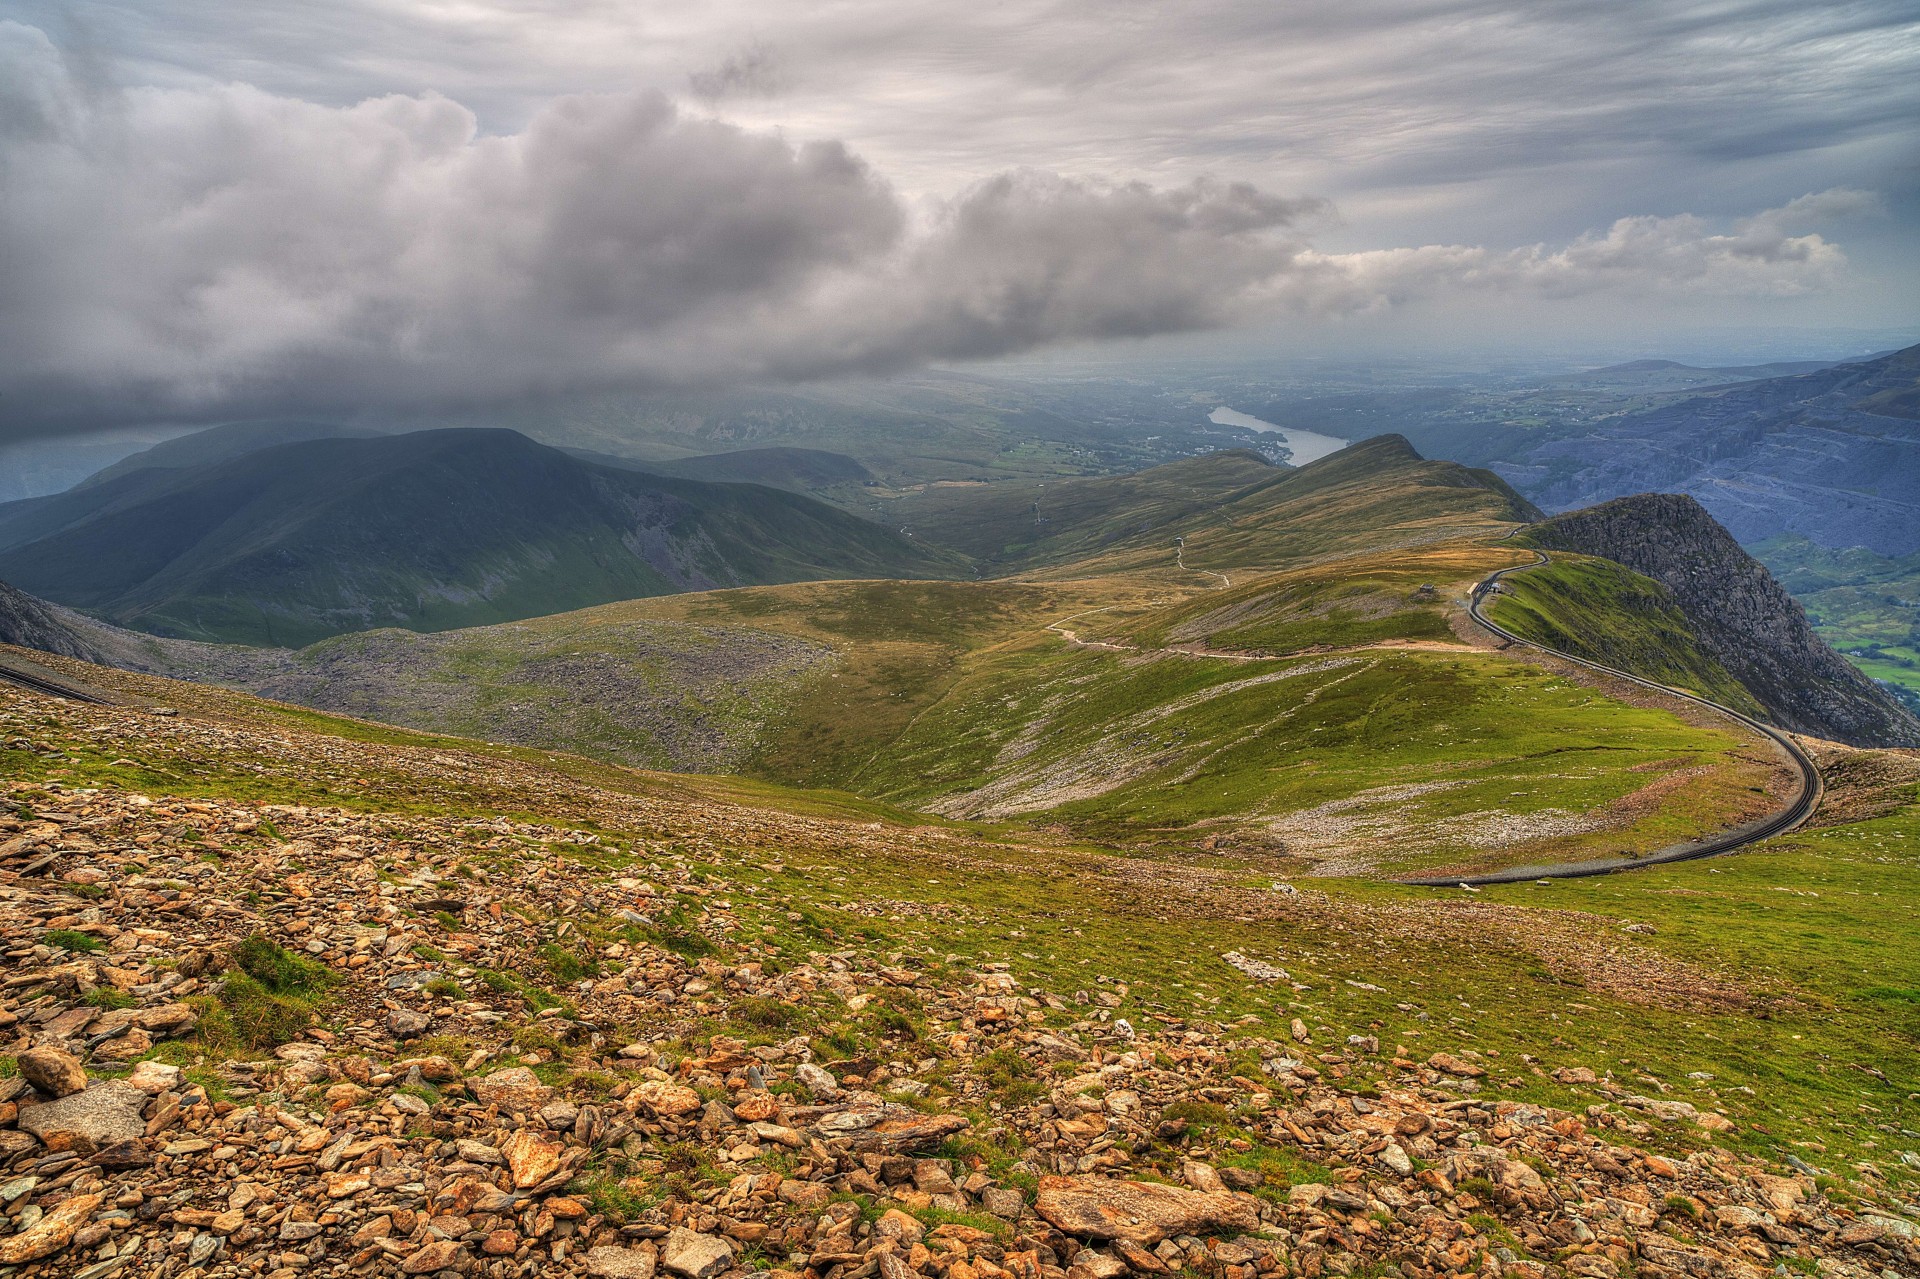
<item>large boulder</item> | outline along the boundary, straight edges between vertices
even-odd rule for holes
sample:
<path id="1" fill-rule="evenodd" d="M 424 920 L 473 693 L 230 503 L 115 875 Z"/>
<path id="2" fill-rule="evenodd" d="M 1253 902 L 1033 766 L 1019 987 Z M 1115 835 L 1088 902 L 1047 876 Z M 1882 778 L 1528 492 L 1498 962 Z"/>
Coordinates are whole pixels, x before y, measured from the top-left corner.
<path id="1" fill-rule="evenodd" d="M 83 1064 L 76 1056 L 57 1048 L 41 1046 L 20 1054 L 17 1059 L 20 1075 L 42 1093 L 51 1098 L 62 1098 L 84 1090 L 87 1086 L 88 1078 Z"/>
<path id="2" fill-rule="evenodd" d="M 19 1128 L 36 1136 L 52 1151 L 72 1150 L 85 1154 L 144 1138 L 146 1125 L 142 1113 L 149 1097 L 139 1089 L 121 1081 L 100 1082 L 55 1101 L 22 1109 L 17 1120 Z"/>
<path id="3" fill-rule="evenodd" d="M 1127 1180 L 1049 1176 L 1041 1179 L 1035 1202 L 1036 1211 L 1064 1233 L 1091 1240 L 1122 1240 L 1150 1247 L 1171 1236 L 1253 1232 L 1259 1228 L 1258 1204 L 1253 1198 L 1230 1193 L 1193 1191 L 1165 1185 Z"/>

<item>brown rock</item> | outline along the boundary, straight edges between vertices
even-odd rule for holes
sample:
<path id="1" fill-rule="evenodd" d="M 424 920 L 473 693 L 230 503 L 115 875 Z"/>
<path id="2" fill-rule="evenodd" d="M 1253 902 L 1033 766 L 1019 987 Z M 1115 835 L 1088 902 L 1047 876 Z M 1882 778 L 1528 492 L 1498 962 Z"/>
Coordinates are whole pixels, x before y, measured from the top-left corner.
<path id="1" fill-rule="evenodd" d="M 518 1250 L 521 1237 L 514 1230 L 500 1229 L 489 1233 L 481 1246 L 481 1250 L 486 1256 L 509 1256 Z"/>
<path id="2" fill-rule="evenodd" d="M 401 1264 L 402 1273 L 410 1275 L 428 1274 L 457 1265 L 466 1255 L 464 1246 L 456 1240 L 443 1239 L 430 1242 L 406 1257 Z"/>
<path id="3" fill-rule="evenodd" d="M 780 1110 L 778 1100 L 768 1093 L 751 1093 L 741 1098 L 733 1107 L 734 1115 L 743 1122 L 761 1122 L 774 1120 L 779 1116 Z"/>
<path id="4" fill-rule="evenodd" d="M 19 1055 L 17 1061 L 20 1075 L 42 1093 L 52 1098 L 61 1098 L 83 1091 L 87 1086 L 88 1080 L 83 1064 L 71 1054 L 53 1047 L 37 1047 Z"/>
<path id="5" fill-rule="evenodd" d="M 529 1129 L 521 1129 L 511 1134 L 500 1150 L 513 1174 L 515 1189 L 527 1189 L 547 1179 L 559 1169 L 563 1148 L 561 1144 L 548 1139 Z"/>
<path id="6" fill-rule="evenodd" d="M 731 1242 L 721 1236 L 697 1233 L 677 1226 L 668 1234 L 660 1261 L 665 1268 L 686 1279 L 709 1279 L 732 1266 L 736 1252 Z"/>
<path id="7" fill-rule="evenodd" d="M 1434 1069 L 1453 1075 L 1470 1078 L 1482 1077 L 1486 1074 L 1484 1068 L 1448 1053 L 1437 1052 L 1428 1057 L 1427 1064 Z"/>
<path id="8" fill-rule="evenodd" d="M 85 1155 L 146 1136 L 146 1125 L 142 1112 L 147 1095 L 121 1081 L 101 1082 L 55 1101 L 21 1110 L 17 1122 L 20 1128 L 38 1137 L 52 1151 L 73 1150 Z"/>
<path id="9" fill-rule="evenodd" d="M 1054 1176 L 1041 1178 L 1035 1202 L 1035 1211 L 1062 1231 L 1085 1239 L 1130 1241 L 1149 1247 L 1173 1235 L 1256 1231 L 1260 1225 L 1256 1201 L 1227 1193 L 1207 1193 L 1136 1181 Z"/>
<path id="10" fill-rule="evenodd" d="M 656 1268 L 656 1251 L 650 1243 L 634 1247 L 600 1246 L 592 1249 L 586 1254 L 585 1261 L 588 1273 L 600 1279 L 653 1279 Z"/>
<path id="11" fill-rule="evenodd" d="M 552 1097 L 553 1090 L 540 1082 L 532 1070 L 525 1067 L 511 1067 L 495 1071 L 467 1084 L 482 1105 L 495 1105 L 507 1110 L 529 1112 L 537 1109 Z"/>
<path id="12" fill-rule="evenodd" d="M 698 1094 L 693 1089 L 659 1080 L 649 1080 L 635 1089 L 632 1097 L 654 1114 L 664 1116 L 679 1116 L 700 1110 L 703 1104 Z"/>
<path id="13" fill-rule="evenodd" d="M 97 1193 L 72 1196 L 54 1208 L 31 1227 L 0 1240 L 0 1265 L 17 1265 L 51 1256 L 67 1247 L 80 1227 L 87 1222 L 105 1199 Z"/>

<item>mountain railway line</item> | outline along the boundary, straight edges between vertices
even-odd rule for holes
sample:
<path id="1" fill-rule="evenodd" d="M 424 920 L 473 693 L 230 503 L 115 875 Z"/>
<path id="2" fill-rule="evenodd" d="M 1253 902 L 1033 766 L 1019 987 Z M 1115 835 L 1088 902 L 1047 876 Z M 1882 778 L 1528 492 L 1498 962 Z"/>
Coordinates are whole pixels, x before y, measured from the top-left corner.
<path id="1" fill-rule="evenodd" d="M 105 698 L 42 678 L 0 660 L 0 680 L 46 695 L 62 699 L 101 705 L 109 704 Z"/>
<path id="2" fill-rule="evenodd" d="M 1549 556 L 1536 549 L 1536 562 L 1499 569 L 1475 585 L 1467 603 L 1471 619 L 1511 646 L 1523 646 L 1664 695 L 1700 705 L 1770 739 L 1785 752 L 1801 777 L 1798 792 L 1790 802 L 1772 814 L 1705 839 L 1690 841 L 1630 859 L 1606 858 L 1561 864 L 1511 868 L 1479 875 L 1407 878 L 1397 881 L 1408 885 L 1438 887 L 1471 887 L 1553 878 L 1580 878 L 1724 855 L 1798 828 L 1816 811 L 1825 789 L 1821 774 L 1810 756 L 1791 735 L 1743 713 L 1689 691 L 1651 681 L 1610 666 L 1568 654 L 1524 638 L 1492 621 L 1482 607 L 1504 576 L 1548 564 Z"/>

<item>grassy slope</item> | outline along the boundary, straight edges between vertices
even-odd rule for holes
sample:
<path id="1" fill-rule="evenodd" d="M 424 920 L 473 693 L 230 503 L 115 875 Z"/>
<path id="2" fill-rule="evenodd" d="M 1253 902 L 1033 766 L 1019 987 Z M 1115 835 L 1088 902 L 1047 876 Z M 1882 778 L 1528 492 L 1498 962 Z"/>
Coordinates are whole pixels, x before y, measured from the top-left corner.
<path id="1" fill-rule="evenodd" d="M 1681 723 L 1665 711 L 1632 709 L 1527 664 L 1476 652 L 1377 651 L 1246 663 L 1167 652 L 1150 656 L 1070 647 L 1050 635 L 995 649 L 850 783 L 888 802 L 992 820 L 1043 819 L 1091 840 L 1189 847 L 1209 838 L 1266 846 L 1300 870 L 1314 865 L 1380 871 L 1572 858 L 1690 838 L 1753 806 L 1769 772 L 1765 756 L 1738 738 Z M 1638 802 L 1700 767 L 1713 771 L 1688 783 L 1687 804 Z"/>
<path id="2" fill-rule="evenodd" d="M 659 703 L 701 702 L 718 730 L 735 729 L 724 752 L 678 750 L 677 767 L 740 766 L 769 782 L 840 789 L 974 819 L 1056 827 L 1077 837 L 1175 851 L 1220 841 L 1257 848 L 1297 869 L 1394 871 L 1563 859 L 1663 845 L 1754 814 L 1775 779 L 1771 755 L 1713 726 L 1694 726 L 1663 710 L 1628 706 L 1519 658 L 1466 648 L 1451 631 L 1468 583 L 1524 554 L 1491 541 L 1517 512 L 1510 492 L 1454 465 L 1424 461 L 1392 439 L 1372 441 L 1298 471 L 1273 471 L 1219 506 L 1220 522 L 1190 535 L 1183 569 L 1161 531 L 1095 561 L 1022 580 L 805 583 L 630 601 L 408 648 L 431 653 L 406 718 L 425 726 L 579 747 L 605 757 L 652 764 L 687 715 L 663 708 L 531 714 L 611 664 L 634 689 L 665 680 Z M 831 653 L 751 688 L 752 706 L 695 676 L 702 633 L 761 643 L 804 641 Z M 680 665 L 654 668 L 647 635 L 690 636 Z M 406 688 L 325 704 L 373 715 Z M 445 715 L 424 704 L 457 679 L 474 687 Z M 324 673 L 334 694 L 348 686 L 345 667 Z M 1231 569 L 1202 570 L 1192 557 L 1212 554 Z"/>
<path id="3" fill-rule="evenodd" d="M 1687 689 L 1751 714 L 1763 713 L 1750 694 L 1715 658 L 1699 650 L 1685 618 L 1665 587 L 1612 561 L 1557 553 L 1552 563 L 1503 578 L 1503 592 L 1488 605 L 1488 616 L 1521 637 L 1659 682 Z"/>
<path id="4" fill-rule="evenodd" d="M 1240 1030 L 1285 1039 L 1288 1019 L 1301 1017 L 1321 1045 L 1368 1033 L 1419 1058 L 1436 1051 L 1481 1053 L 1495 1098 L 1579 1107 L 1606 1099 L 1550 1080 L 1554 1067 L 1582 1065 L 1613 1076 L 1626 1092 L 1671 1096 L 1725 1112 L 1737 1125 L 1728 1135 L 1659 1124 L 1643 1140 L 1675 1152 L 1719 1143 L 1841 1171 L 1869 1159 L 1910 1199 L 1920 1176 L 1898 1161 L 1920 1119 L 1920 950 L 1888 943 L 1920 925 L 1920 801 L 1911 778 L 1893 788 L 1892 812 L 1778 840 L 1754 853 L 1598 880 L 1505 886 L 1472 896 L 1330 880 L 1295 894 L 1272 893 L 1266 864 L 1225 854 L 1149 863 L 1052 845 L 923 837 L 924 820 L 843 799 L 639 775 L 571 758 L 496 751 L 279 708 L 221 692 L 108 675 L 199 709 L 178 749 L 136 751 L 73 724 L 80 711 L 19 699 L 45 752 L 6 752 L 8 778 L 137 788 L 156 795 L 204 795 L 578 822 L 572 787 L 582 783 L 703 802 L 753 804 L 761 839 L 781 849 L 776 865 L 761 847 L 715 846 L 698 823 L 607 832 L 630 856 L 557 848 L 587 876 L 610 874 L 652 849 L 691 856 L 770 892 L 739 903 L 745 916 L 805 950 L 852 945 L 1006 962 L 1023 983 L 1121 992 L 1117 1016 L 1249 1020 Z M 247 737 L 221 727 L 264 728 L 295 744 L 315 734 L 422 748 L 369 753 L 352 775 L 302 777 L 262 766 Z M 829 828 L 811 824 L 807 840 L 782 840 L 784 812 L 825 820 L 895 823 L 900 836 L 835 850 Z M 1232 948 L 1287 967 L 1294 984 L 1252 982 L 1218 958 Z M 479 763 L 457 787 L 415 769 L 442 760 Z"/>
<path id="5" fill-rule="evenodd" d="M 1235 450 L 1175 462 L 1131 475 L 957 486 L 928 486 L 891 502 L 892 518 L 927 539 L 998 566 L 1043 563 L 1083 556 L 1200 514 L 1239 492 L 1284 473 L 1254 453 Z"/>

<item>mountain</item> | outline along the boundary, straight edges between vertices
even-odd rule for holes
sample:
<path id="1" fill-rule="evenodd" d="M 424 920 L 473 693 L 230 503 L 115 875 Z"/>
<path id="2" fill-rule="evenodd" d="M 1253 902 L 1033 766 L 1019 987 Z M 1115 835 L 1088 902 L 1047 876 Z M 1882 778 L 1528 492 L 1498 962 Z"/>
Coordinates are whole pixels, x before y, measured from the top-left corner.
<path id="1" fill-rule="evenodd" d="M 187 468 L 210 465 L 274 446 L 316 439 L 366 438 L 385 433 L 367 428 L 331 422 L 270 420 L 228 423 L 164 441 L 126 457 L 80 481 L 76 488 L 94 487 L 138 470 Z"/>
<path id="2" fill-rule="evenodd" d="M 23 589 L 137 629 L 234 643 L 299 644 L 346 631 L 392 626 L 428 631 L 540 615 L 610 600 L 717 586 L 830 577 L 939 575 L 960 564 L 895 533 L 803 496 L 753 485 L 714 484 L 594 466 L 509 431 L 453 429 L 396 436 L 318 439 L 260 449 L 204 466 L 138 469 L 76 491 L 0 509 L 0 575 Z"/>
<path id="3" fill-rule="evenodd" d="M 4 582 L 0 582 L 0 643 L 62 655 L 96 663 L 108 660 L 87 635 L 85 625 L 75 626 L 61 616 L 61 610 Z"/>
<path id="4" fill-rule="evenodd" d="M 921 537 L 957 548 L 1007 572 L 1097 559 L 1104 567 L 1145 567 L 1173 561 L 1207 571 L 1280 564 L 1300 556 L 1363 547 L 1399 536 L 1422 539 L 1490 521 L 1522 522 L 1540 513 L 1494 473 L 1423 458 L 1403 436 L 1387 435 L 1367 439 L 1299 468 L 1277 466 L 1246 450 L 1230 450 L 1159 466 L 1133 475 L 990 485 L 931 486 L 889 505 L 894 518 Z"/>
<path id="5" fill-rule="evenodd" d="M 1904 555 L 1920 547 L 1920 346 L 1871 360 L 1752 382 L 1623 415 L 1525 447 L 1492 464 L 1496 470 L 1548 510 L 1568 510 L 1644 491 L 1680 492 L 1693 496 L 1742 542 L 1753 543 L 1784 533 L 1798 533 L 1825 547 L 1863 546 L 1885 555 Z"/>
<path id="6" fill-rule="evenodd" d="M 846 455 L 818 449 L 790 447 L 769 447 L 656 461 L 645 461 L 576 449 L 563 450 L 572 455 L 597 464 L 667 476 L 724 483 L 752 483 L 799 492 L 811 492 L 872 482 L 874 474 L 858 461 Z"/>
<path id="7" fill-rule="evenodd" d="M 1815 635 L 1804 611 L 1758 561 L 1747 554 L 1701 504 L 1683 495 L 1649 494 L 1614 501 L 1556 517 L 1528 528 L 1521 541 L 1544 549 L 1570 551 L 1614 561 L 1662 585 L 1688 624 L 1702 652 L 1735 678 L 1776 723 L 1797 731 L 1858 746 L 1920 746 L 1920 721 Z M 1566 628 L 1561 647 L 1577 650 L 1585 642 L 1581 628 Z"/>

